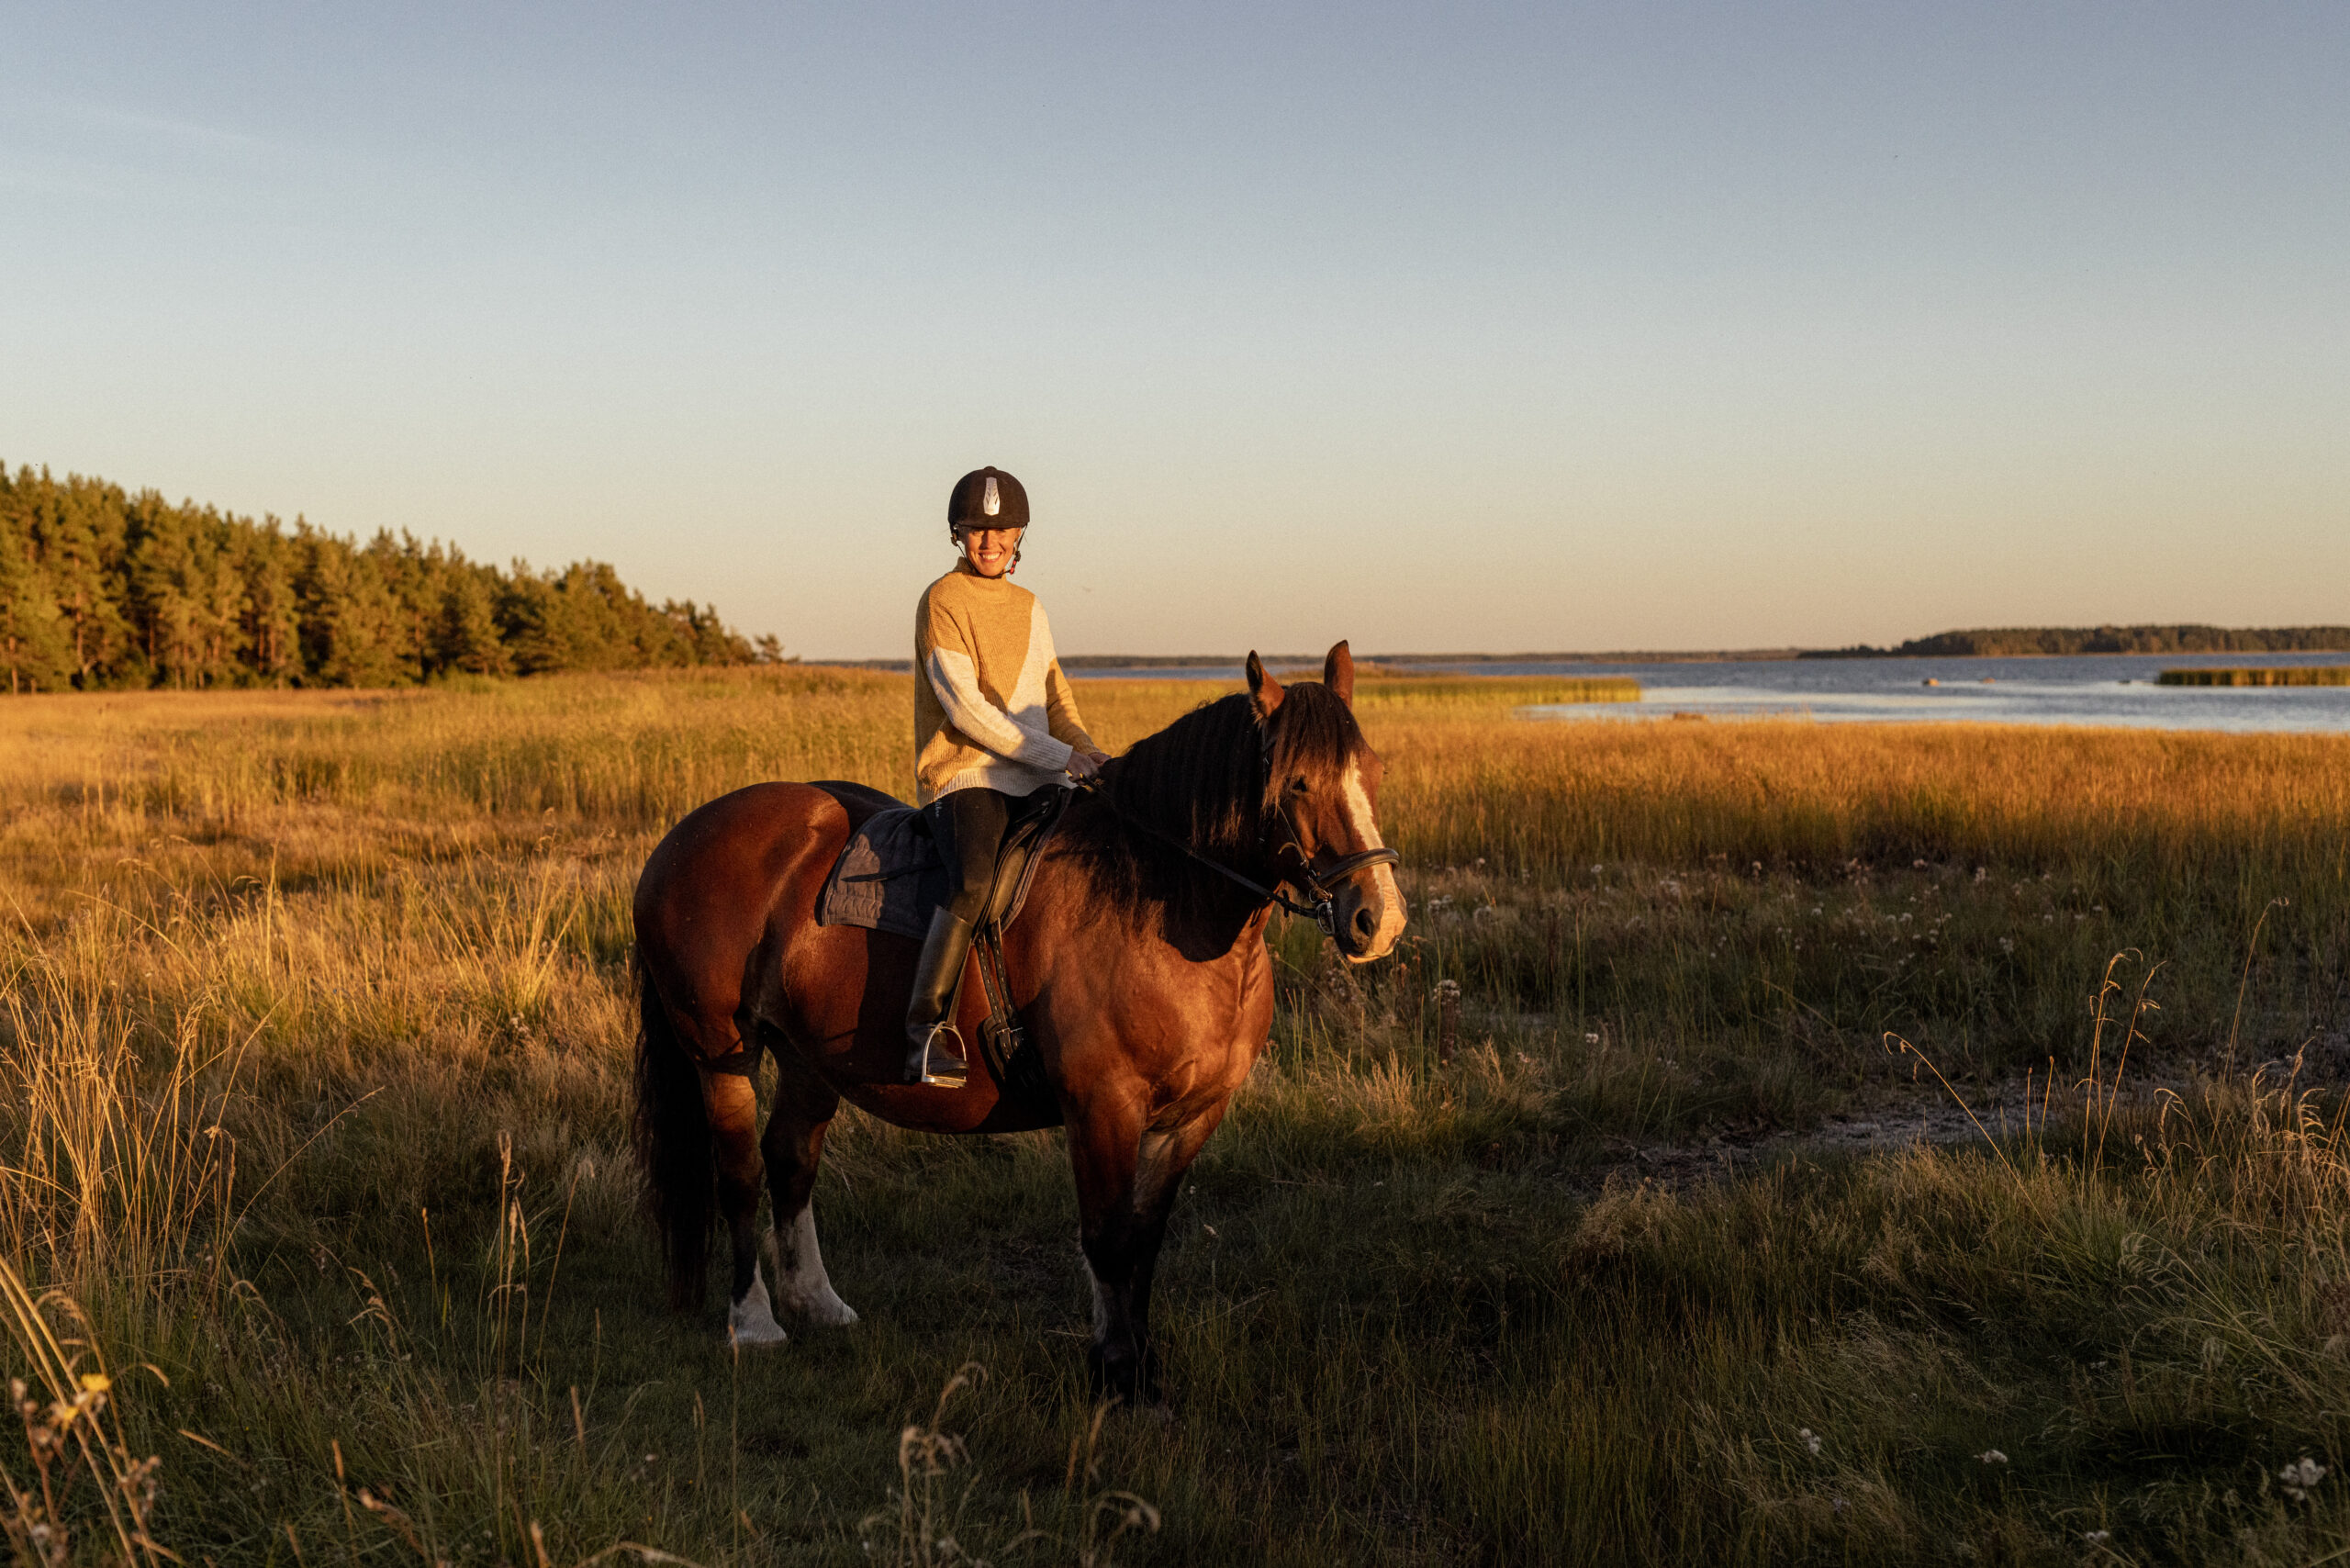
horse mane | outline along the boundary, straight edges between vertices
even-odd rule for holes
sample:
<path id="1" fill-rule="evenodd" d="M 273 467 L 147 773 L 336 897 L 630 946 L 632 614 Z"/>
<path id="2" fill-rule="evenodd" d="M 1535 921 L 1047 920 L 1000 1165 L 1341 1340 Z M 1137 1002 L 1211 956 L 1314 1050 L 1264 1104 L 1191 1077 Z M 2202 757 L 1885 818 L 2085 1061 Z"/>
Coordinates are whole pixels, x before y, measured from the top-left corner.
<path id="1" fill-rule="evenodd" d="M 1318 683 L 1290 685 L 1272 719 L 1260 722 L 1248 695 L 1240 692 L 1204 703 L 1102 766 L 1099 786 L 1114 811 L 1072 814 L 1062 838 L 1080 853 L 1091 873 L 1096 902 L 1123 916 L 1137 916 L 1147 903 L 1164 903 L 1178 914 L 1203 912 L 1209 902 L 1228 902 L 1237 887 L 1181 854 L 1166 838 L 1190 845 L 1199 854 L 1259 880 L 1270 880 L 1263 848 L 1282 787 L 1302 776 L 1313 786 L 1332 787 L 1364 741 L 1347 704 Z"/>

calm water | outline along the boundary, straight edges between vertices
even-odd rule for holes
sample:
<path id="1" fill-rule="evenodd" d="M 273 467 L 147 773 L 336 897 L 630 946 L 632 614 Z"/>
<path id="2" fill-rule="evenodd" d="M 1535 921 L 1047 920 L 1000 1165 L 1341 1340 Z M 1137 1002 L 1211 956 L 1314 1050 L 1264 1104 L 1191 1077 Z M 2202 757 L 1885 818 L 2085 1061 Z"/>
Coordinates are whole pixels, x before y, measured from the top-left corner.
<path id="1" fill-rule="evenodd" d="M 1633 676 L 1645 693 L 1639 703 L 1551 705 L 1524 711 L 1535 717 L 1639 719 L 1687 711 L 1713 717 L 1794 717 L 1826 722 L 1970 722 L 2234 731 L 2350 731 L 2350 688 L 2165 688 L 2152 684 L 2164 668 L 2272 666 L 2350 664 L 2350 654 L 2330 653 L 2055 656 L 2021 658 L 1874 659 L 1649 664 L 1525 663 L 1457 666 L 1463 672 L 1493 675 Z M 1088 675 L 1236 679 L 1237 669 L 1204 667 L 1195 670 L 1085 671 Z"/>

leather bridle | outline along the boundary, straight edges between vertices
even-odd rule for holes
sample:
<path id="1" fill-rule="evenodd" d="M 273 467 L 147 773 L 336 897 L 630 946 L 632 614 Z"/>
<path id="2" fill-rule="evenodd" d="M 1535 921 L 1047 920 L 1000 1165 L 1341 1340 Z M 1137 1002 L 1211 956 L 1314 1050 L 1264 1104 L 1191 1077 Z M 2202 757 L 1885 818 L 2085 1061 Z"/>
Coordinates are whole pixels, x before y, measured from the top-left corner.
<path id="1" fill-rule="evenodd" d="M 1197 851 L 1188 842 L 1125 813 L 1093 778 L 1076 781 L 1076 788 L 1091 794 L 1123 823 L 1175 847 L 1194 862 L 1292 913 L 1312 918 L 1326 936 L 1339 938 L 1335 904 L 1337 885 L 1373 867 L 1400 865 L 1399 852 L 1385 846 L 1353 853 L 1318 868 L 1306 852 L 1284 802 L 1276 802 L 1275 812 L 1288 841 L 1272 852 L 1276 857 L 1285 853 L 1296 856 L 1299 867 L 1270 888 Z M 1260 755 L 1270 782 L 1270 735 L 1260 743 Z M 1281 882 L 1293 885 L 1304 899 L 1292 899 Z"/>

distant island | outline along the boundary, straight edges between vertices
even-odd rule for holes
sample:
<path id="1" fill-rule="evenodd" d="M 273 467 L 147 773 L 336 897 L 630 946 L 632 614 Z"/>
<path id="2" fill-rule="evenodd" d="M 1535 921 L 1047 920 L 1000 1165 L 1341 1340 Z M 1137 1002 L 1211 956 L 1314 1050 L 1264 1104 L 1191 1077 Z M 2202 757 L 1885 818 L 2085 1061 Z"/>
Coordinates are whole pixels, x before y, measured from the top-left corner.
<path id="1" fill-rule="evenodd" d="M 722 622 L 714 608 L 674 600 L 654 605 L 595 560 L 543 572 L 517 560 L 509 570 L 469 560 L 456 546 L 380 532 L 365 544 L 296 521 L 252 520 L 104 481 L 0 464 L 0 676 L 11 692 L 241 687 L 405 687 L 454 675 L 496 676 L 755 663 L 782 658 L 776 638 L 746 639 Z"/>
<path id="2" fill-rule="evenodd" d="M 1910 656 L 2007 656 L 2142 654 L 2350 651 L 2350 627 L 2226 628 L 2198 624 L 2053 628 L 2015 628 L 1945 632 L 1884 649 L 1863 644 L 1836 650 L 1806 650 L 1796 655 L 1802 658 L 1841 658 Z"/>

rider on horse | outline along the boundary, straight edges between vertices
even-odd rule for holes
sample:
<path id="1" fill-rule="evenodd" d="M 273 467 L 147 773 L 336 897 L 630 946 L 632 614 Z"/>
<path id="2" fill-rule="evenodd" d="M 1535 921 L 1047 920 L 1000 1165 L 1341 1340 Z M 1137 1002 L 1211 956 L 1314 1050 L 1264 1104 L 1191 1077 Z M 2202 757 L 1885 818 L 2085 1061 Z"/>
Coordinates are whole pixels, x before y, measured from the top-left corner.
<path id="1" fill-rule="evenodd" d="M 1010 474 L 990 466 L 965 475 L 953 488 L 948 508 L 950 536 L 963 551 L 954 568 L 923 590 L 916 615 L 914 675 L 917 801 L 951 825 L 951 897 L 934 915 L 921 954 L 908 1011 L 905 1082 L 953 1086 L 964 1081 L 968 1067 L 961 1041 L 947 1015 L 991 881 L 997 854 L 1008 823 L 1031 793 L 1093 774 L 1107 756 L 1084 730 L 1070 687 L 1059 666 L 1046 614 L 1034 594 L 1010 582 L 1030 512 L 1024 488 Z"/>

